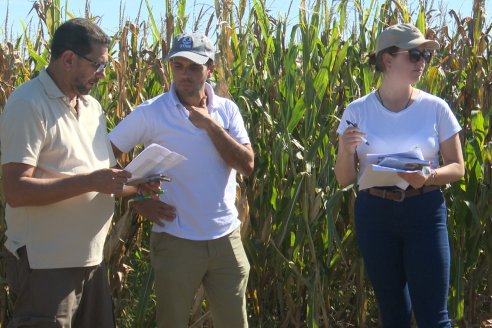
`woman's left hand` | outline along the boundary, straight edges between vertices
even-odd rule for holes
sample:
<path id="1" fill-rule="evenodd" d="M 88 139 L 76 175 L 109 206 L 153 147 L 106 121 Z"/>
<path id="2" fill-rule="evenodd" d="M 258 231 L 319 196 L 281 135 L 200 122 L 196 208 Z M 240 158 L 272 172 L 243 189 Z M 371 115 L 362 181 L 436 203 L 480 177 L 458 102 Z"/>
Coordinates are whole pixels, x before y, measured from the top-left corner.
<path id="1" fill-rule="evenodd" d="M 397 175 L 402 178 L 406 181 L 415 189 L 417 189 L 423 187 L 427 179 L 423 174 L 423 173 L 419 171 L 416 171 L 412 172 L 398 172 Z"/>

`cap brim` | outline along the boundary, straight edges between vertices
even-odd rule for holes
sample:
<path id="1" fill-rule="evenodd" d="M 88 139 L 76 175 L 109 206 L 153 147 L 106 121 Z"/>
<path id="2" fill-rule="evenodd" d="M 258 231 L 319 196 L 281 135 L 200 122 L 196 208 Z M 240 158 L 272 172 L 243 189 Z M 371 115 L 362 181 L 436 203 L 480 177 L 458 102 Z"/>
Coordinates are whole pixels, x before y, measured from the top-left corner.
<path id="1" fill-rule="evenodd" d="M 193 52 L 185 51 L 181 51 L 168 55 L 165 60 L 169 60 L 175 57 L 182 57 L 190 60 L 198 64 L 203 65 L 207 63 L 210 59 L 209 57 L 197 54 Z"/>
<path id="2" fill-rule="evenodd" d="M 405 49 L 410 49 L 422 46 L 424 46 L 426 49 L 433 50 L 439 49 L 440 46 L 439 43 L 433 40 L 423 39 L 417 39 L 397 46 L 400 48 Z"/>

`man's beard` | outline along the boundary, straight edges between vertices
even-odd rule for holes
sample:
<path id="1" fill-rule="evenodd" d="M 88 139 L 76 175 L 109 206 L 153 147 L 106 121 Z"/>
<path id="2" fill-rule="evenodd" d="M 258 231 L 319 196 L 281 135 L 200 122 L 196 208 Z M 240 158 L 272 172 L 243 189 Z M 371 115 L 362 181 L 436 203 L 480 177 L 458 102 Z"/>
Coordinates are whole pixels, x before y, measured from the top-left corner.
<path id="1" fill-rule="evenodd" d="M 91 87 L 87 87 L 87 83 L 88 84 L 92 82 L 80 83 L 82 82 L 77 83 L 75 87 L 77 91 L 80 95 L 88 95 L 90 92 L 92 88 L 96 83 L 97 85 L 97 80 Z"/>

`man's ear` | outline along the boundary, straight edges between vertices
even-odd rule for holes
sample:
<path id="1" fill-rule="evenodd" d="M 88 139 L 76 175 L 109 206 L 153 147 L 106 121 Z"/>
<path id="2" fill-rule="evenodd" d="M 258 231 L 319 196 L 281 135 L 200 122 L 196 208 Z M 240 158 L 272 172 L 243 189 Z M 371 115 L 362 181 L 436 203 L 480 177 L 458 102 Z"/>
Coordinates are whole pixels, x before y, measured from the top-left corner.
<path id="1" fill-rule="evenodd" d="M 62 64 L 63 68 L 68 71 L 72 70 L 73 69 L 75 57 L 77 56 L 73 51 L 69 50 L 65 50 L 58 59 Z"/>
<path id="2" fill-rule="evenodd" d="M 214 71 L 215 67 L 215 66 L 213 63 L 207 66 L 208 72 L 208 77 L 209 79 L 212 75 Z"/>

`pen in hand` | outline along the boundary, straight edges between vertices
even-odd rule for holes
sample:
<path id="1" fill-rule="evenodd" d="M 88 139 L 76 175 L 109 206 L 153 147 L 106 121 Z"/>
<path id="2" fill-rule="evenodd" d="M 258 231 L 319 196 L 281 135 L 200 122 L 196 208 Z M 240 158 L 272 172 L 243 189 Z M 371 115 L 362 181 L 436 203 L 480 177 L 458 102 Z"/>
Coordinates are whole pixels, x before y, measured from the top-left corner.
<path id="1" fill-rule="evenodd" d="M 357 123 L 350 122 L 349 120 L 346 120 L 346 123 L 351 126 L 356 128 L 358 127 Z M 367 139 L 361 136 L 362 137 L 360 137 L 363 142 L 367 145 L 369 145 L 369 143 Z"/>
<path id="2" fill-rule="evenodd" d="M 136 201 L 141 201 L 147 199 L 153 199 L 153 196 L 156 195 L 160 195 L 164 194 L 165 191 L 161 189 L 157 192 L 149 194 L 144 195 L 142 194 L 138 194 L 134 197 L 129 200 L 129 203 Z"/>

